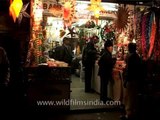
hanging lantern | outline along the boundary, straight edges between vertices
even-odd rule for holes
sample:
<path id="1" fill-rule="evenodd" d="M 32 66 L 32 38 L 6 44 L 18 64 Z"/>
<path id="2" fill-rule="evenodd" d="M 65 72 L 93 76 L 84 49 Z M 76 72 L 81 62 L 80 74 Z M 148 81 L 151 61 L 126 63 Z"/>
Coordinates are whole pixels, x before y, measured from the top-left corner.
<path id="1" fill-rule="evenodd" d="M 9 8 L 10 15 L 11 15 L 15 23 L 16 19 L 16 17 L 17 19 L 23 6 L 23 4 L 22 0 L 14 0 L 13 2 L 9 1 L 12 2 L 9 4 L 11 4 Z"/>
<path id="2" fill-rule="evenodd" d="M 91 4 L 93 4 L 100 5 L 101 1 L 102 0 L 90 0 Z"/>
<path id="3" fill-rule="evenodd" d="M 100 11 L 104 11 L 105 9 L 100 5 L 101 1 L 102 0 L 90 0 L 91 3 L 87 9 L 90 11 L 94 12 L 94 14 L 95 18 L 99 18 L 99 15 Z"/>
<path id="4" fill-rule="evenodd" d="M 70 27 L 73 21 L 73 19 L 75 15 L 75 0 L 66 0 L 64 4 L 63 13 L 64 26 L 67 26 L 68 27 L 69 25 Z"/>
<path id="5" fill-rule="evenodd" d="M 66 2 L 64 5 L 64 17 L 63 15 L 64 19 L 68 19 L 70 17 L 71 13 L 72 6 L 71 2 Z"/>
<path id="6" fill-rule="evenodd" d="M 98 9 L 94 11 L 94 14 L 95 18 L 99 18 L 99 13 L 100 11 Z"/>

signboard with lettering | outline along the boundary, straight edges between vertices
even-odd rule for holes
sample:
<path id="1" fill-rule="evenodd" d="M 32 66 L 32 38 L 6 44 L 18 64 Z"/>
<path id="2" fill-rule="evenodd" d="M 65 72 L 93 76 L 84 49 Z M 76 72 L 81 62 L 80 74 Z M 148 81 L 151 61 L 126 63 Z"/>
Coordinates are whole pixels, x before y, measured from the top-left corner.
<path id="1" fill-rule="evenodd" d="M 50 14 L 49 10 L 52 8 L 53 8 L 54 5 L 57 5 L 57 1 L 55 0 L 43 0 L 43 11 L 44 9 L 43 14 Z"/>

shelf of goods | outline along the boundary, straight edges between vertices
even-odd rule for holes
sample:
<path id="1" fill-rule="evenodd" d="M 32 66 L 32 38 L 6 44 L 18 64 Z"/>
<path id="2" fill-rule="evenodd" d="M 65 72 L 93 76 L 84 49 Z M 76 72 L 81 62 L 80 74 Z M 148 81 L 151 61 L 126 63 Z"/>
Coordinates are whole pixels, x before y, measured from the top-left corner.
<path id="1" fill-rule="evenodd" d="M 68 102 L 70 98 L 70 91 L 71 75 L 71 71 L 70 67 L 54 67 L 42 66 L 39 66 L 35 67 L 26 67 L 24 68 L 25 78 L 28 84 L 27 87 L 27 95 L 28 103 L 30 107 L 42 110 L 46 110 L 59 111 L 70 110 L 70 106 Z"/>

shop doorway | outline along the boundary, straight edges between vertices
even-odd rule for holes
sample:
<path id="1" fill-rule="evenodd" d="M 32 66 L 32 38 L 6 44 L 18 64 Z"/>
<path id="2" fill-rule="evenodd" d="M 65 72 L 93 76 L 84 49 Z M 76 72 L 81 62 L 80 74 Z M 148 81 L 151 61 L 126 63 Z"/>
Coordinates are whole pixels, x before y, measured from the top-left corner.
<path id="1" fill-rule="evenodd" d="M 81 80 L 79 76 L 75 75 L 72 75 L 71 80 L 72 81 L 71 84 L 71 95 L 70 93 L 71 100 L 75 101 L 74 102 L 72 105 L 72 102 L 70 108 L 71 110 L 84 109 L 89 109 L 96 108 L 96 106 L 88 105 L 84 105 L 83 103 L 85 102 L 97 100 L 99 99 L 99 94 L 95 92 L 91 93 L 85 93 L 84 86 L 85 85 L 84 81 Z M 81 103 L 78 103 L 79 102 Z"/>
<path id="2" fill-rule="evenodd" d="M 100 30 L 99 23 L 101 27 L 103 27 L 107 24 L 108 25 L 114 19 L 115 15 L 113 13 L 115 12 L 108 12 L 100 13 L 100 17 L 99 20 L 95 19 L 93 12 L 87 10 L 87 8 L 90 2 L 77 2 L 76 11 L 76 15 L 77 17 L 73 23 L 70 29 L 68 27 L 64 27 L 64 22 L 62 17 L 57 17 L 52 13 L 54 12 L 48 13 L 46 12 L 48 11 L 44 11 L 45 14 L 43 14 L 44 24 L 46 32 L 45 40 L 46 50 L 47 51 L 49 52 L 49 56 L 50 58 L 54 58 L 54 51 L 57 46 L 62 44 L 63 38 L 64 37 L 72 38 L 70 40 L 74 47 L 73 51 L 76 50 L 75 54 L 77 55 L 81 54 L 82 49 L 84 45 L 84 44 L 88 38 L 94 35 L 100 36 Z M 85 109 L 86 109 L 108 108 L 108 106 L 100 105 L 96 102 L 98 102 L 100 97 L 99 93 L 95 91 L 91 93 L 85 93 L 84 88 L 84 81 L 82 81 L 78 75 L 72 74 L 71 81 L 71 91 L 70 97 L 73 102 L 70 107 L 72 109 L 70 110 Z M 116 11 L 117 9 L 113 3 L 113 5 L 105 3 L 103 3 L 103 6 L 107 6 L 107 10 L 112 11 Z M 97 47 L 101 47 L 100 43 Z M 74 35 L 72 35 L 72 34 L 74 33 L 78 33 Z M 77 48 L 77 44 L 79 45 Z M 93 84 L 98 84 L 96 83 L 95 83 Z M 87 102 L 92 102 L 90 103 Z"/>
<path id="3" fill-rule="evenodd" d="M 70 98 L 71 102 L 70 106 L 70 110 L 84 110 L 99 109 L 106 109 L 113 108 L 116 106 L 102 105 L 102 103 L 100 101 L 100 94 L 94 90 L 90 93 L 86 93 L 84 88 L 85 84 L 84 81 L 82 81 L 80 77 L 74 74 L 72 74 L 71 79 L 71 89 Z"/>

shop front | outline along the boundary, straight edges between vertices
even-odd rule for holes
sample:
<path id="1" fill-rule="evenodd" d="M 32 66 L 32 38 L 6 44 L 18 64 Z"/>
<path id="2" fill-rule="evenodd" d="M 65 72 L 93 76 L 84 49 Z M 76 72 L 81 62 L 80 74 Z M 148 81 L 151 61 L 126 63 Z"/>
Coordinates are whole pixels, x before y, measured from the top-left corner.
<path id="1" fill-rule="evenodd" d="M 102 25 L 103 27 L 107 24 L 112 24 L 116 16 L 114 14 L 117 10 L 116 8 L 117 4 L 107 3 L 102 3 L 102 6 L 99 3 L 98 11 L 101 6 L 109 10 L 107 12 L 104 8 L 102 12 L 101 10 L 100 16 L 95 17 L 95 11 L 91 10 L 90 2 L 76 1 L 60 1 L 58 2 L 54 0 L 49 0 L 51 1 L 45 0 L 41 1 L 37 0 L 31 1 L 31 16 L 33 16 L 33 19 L 31 19 L 31 38 L 29 44 L 28 54 L 25 68 L 24 69 L 27 80 L 30 81 L 30 85 L 27 91 L 29 99 L 31 105 L 36 105 L 36 100 L 42 100 L 47 101 L 45 100 L 61 101 L 62 99 L 66 100 L 66 101 L 70 99 L 70 94 L 71 90 L 70 89 L 72 66 L 70 66 L 66 63 L 64 61 L 60 61 L 54 58 L 55 49 L 63 44 L 63 38 L 67 37 L 70 41 L 70 45 L 73 53 L 74 58 L 80 58 L 79 61 L 81 60 L 81 56 L 83 47 L 89 38 L 94 35 L 99 36 L 99 46 L 97 43 L 97 47 L 100 47 L 101 45 L 102 38 L 100 38 L 100 31 L 99 26 Z M 58 106 L 59 108 L 64 109 L 64 107 Z M 48 96 L 46 92 L 51 93 Z M 70 106 L 67 107 L 69 111 Z M 38 73 L 39 70 L 42 73 Z M 47 71 L 46 73 L 43 71 Z M 67 75 L 67 77 L 64 76 Z"/>
<path id="2" fill-rule="evenodd" d="M 69 44 L 71 48 L 73 59 L 78 61 L 78 66 L 76 62 L 75 69 L 76 69 L 80 78 L 85 78 L 82 76 L 83 69 L 81 63 L 82 50 L 85 45 L 91 37 L 96 36 L 100 39 L 93 41 L 99 54 L 103 48 L 104 41 L 109 38 L 114 44 L 114 50 L 112 54 L 117 60 L 116 64 L 113 71 L 114 84 L 109 84 L 110 88 L 109 92 L 110 96 L 113 100 L 123 102 L 123 70 L 125 67 L 125 57 L 128 52 L 127 47 L 128 43 L 132 42 L 136 43 L 138 47 L 137 50 L 139 54 L 145 62 L 146 61 L 152 60 L 155 62 L 159 61 L 159 26 L 159 19 L 157 11 L 149 8 L 152 6 L 128 5 L 121 4 L 102 2 L 90 1 L 61 0 L 57 2 L 56 0 L 32 0 L 31 3 L 31 36 L 29 44 L 28 53 L 25 69 L 28 80 L 34 81 L 31 85 L 28 91 L 29 97 L 32 104 L 39 99 L 44 100 L 60 100 L 64 99 L 69 101 L 71 92 L 70 86 L 73 67 L 67 63 L 59 60 L 55 58 L 56 48 L 62 46 L 64 37 L 68 39 L 70 43 Z M 100 94 L 100 82 L 98 74 L 98 67 L 97 60 L 93 71 L 92 84 L 92 88 L 96 93 Z M 43 94 L 40 94 L 44 91 L 39 91 L 43 89 L 47 92 Z M 67 110 L 69 110 L 71 106 L 67 106 Z M 49 95 L 47 96 L 48 91 Z M 62 88 L 61 90 L 58 88 Z M 33 96 L 40 96 L 36 97 Z"/>

